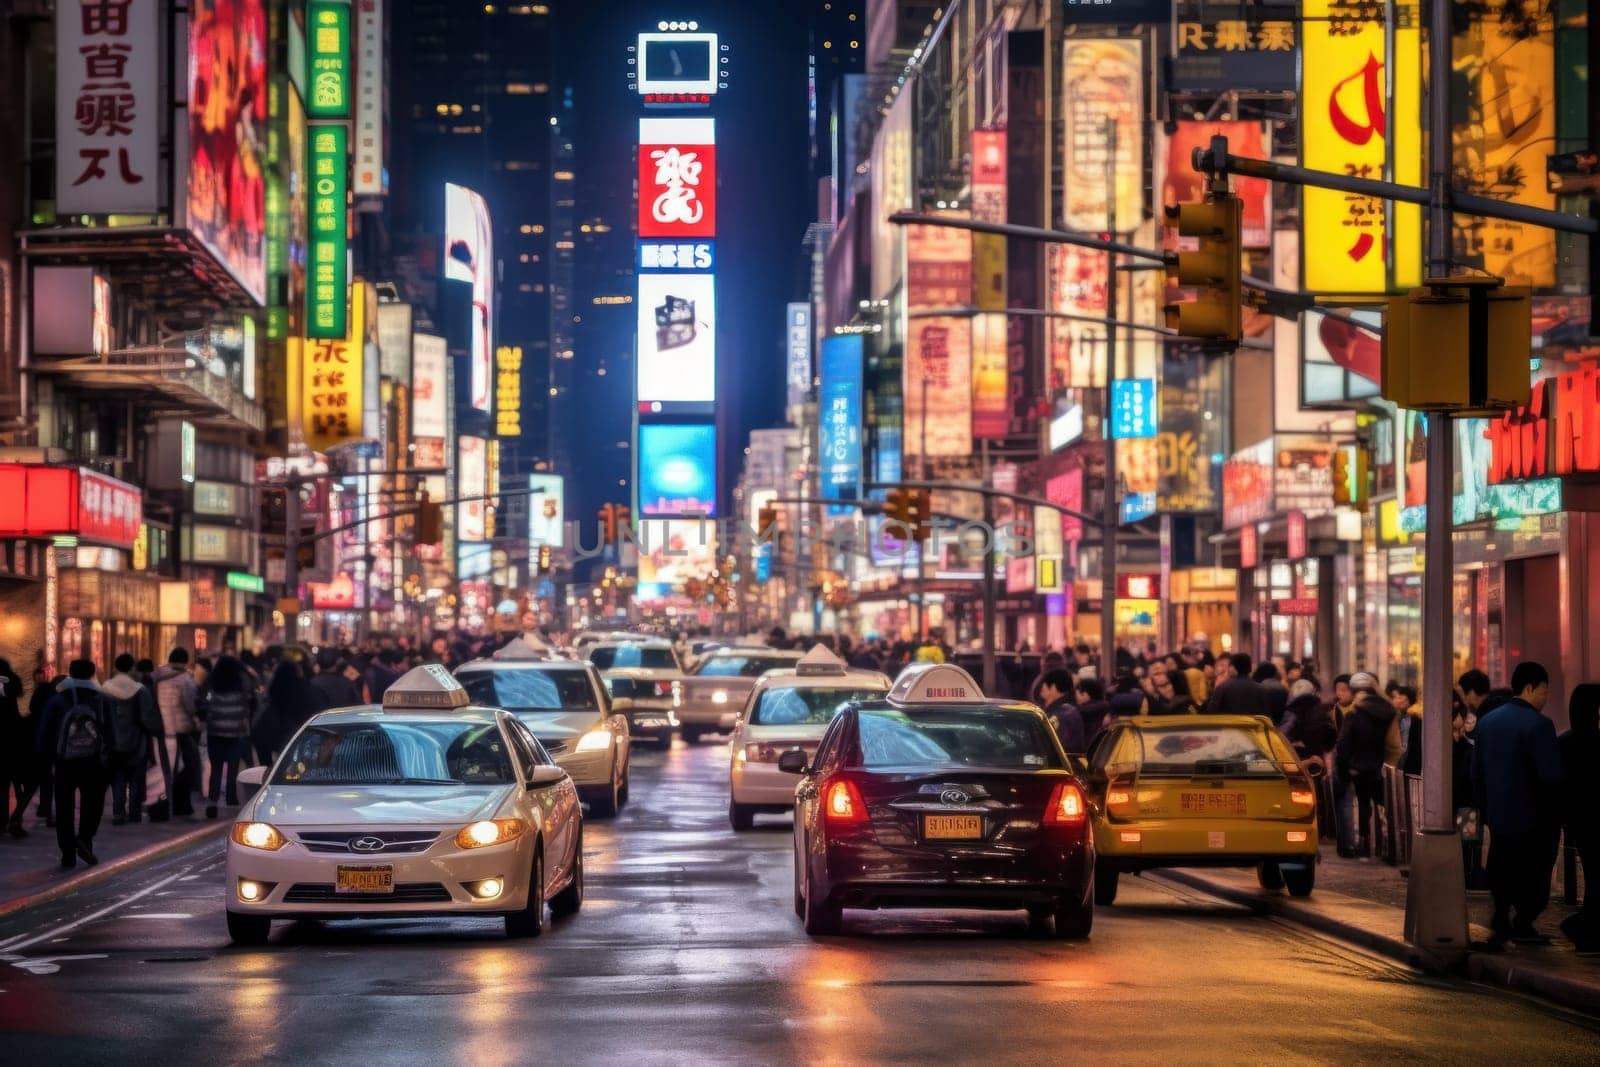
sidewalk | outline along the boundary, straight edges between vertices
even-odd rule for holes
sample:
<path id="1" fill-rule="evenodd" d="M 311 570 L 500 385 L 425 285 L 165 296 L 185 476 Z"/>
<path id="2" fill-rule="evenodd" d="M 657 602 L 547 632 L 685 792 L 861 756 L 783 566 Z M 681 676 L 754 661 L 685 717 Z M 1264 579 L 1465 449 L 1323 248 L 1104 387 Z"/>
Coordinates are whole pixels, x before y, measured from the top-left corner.
<path id="1" fill-rule="evenodd" d="M 1402 870 L 1381 863 L 1338 858 L 1325 849 L 1313 896 L 1299 901 L 1282 892 L 1260 889 L 1254 870 L 1162 870 L 1161 875 L 1240 904 L 1295 922 L 1411 965 L 1420 965 L 1421 957 L 1403 937 L 1407 880 Z M 1560 903 L 1559 878 L 1549 908 L 1535 925 L 1554 939 L 1550 946 L 1507 946 L 1501 951 L 1470 951 L 1466 968 L 1466 977 L 1533 995 L 1582 1012 L 1600 1014 L 1600 959 L 1580 957 L 1559 930 L 1559 923 L 1576 909 Z M 1488 940 L 1492 903 L 1487 892 L 1467 893 L 1471 940 L 1476 944 Z"/>
<path id="2" fill-rule="evenodd" d="M 198 802 L 195 816 L 174 818 L 158 824 L 144 820 L 119 826 L 111 825 L 110 800 L 93 845 L 100 864 L 91 868 L 81 861 L 71 870 L 61 868 L 55 829 L 37 817 L 37 801 L 30 803 L 24 822 L 28 837 L 12 839 L 0 827 L 0 918 L 28 907 L 69 894 L 89 884 L 96 883 L 212 836 L 219 838 L 232 823 L 238 808 L 222 807 L 216 820 L 204 819 L 204 801 Z"/>

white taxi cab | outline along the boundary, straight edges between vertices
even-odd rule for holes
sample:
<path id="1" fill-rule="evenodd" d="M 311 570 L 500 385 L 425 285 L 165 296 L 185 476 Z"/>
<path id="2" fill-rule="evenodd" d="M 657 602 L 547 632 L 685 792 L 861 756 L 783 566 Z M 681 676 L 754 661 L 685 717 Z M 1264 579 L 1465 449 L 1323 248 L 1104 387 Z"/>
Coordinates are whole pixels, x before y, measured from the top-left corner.
<path id="1" fill-rule="evenodd" d="M 597 669 L 587 661 L 566 658 L 534 636 L 519 636 L 487 658 L 466 662 L 455 672 L 472 703 L 507 710 L 524 723 L 559 766 L 567 771 L 592 817 L 612 818 L 627 800 L 630 788 L 630 733 L 627 718 L 613 709 L 611 699 Z"/>
<path id="2" fill-rule="evenodd" d="M 804 751 L 808 763 L 839 705 L 852 701 L 881 699 L 890 689 L 890 680 L 880 672 L 852 669 L 826 648 L 818 644 L 790 669 L 773 669 L 760 676 L 745 703 L 731 740 L 729 821 L 734 830 L 751 830 L 756 813 L 782 813 L 792 811 L 795 797 L 795 777 L 780 770 L 777 762 L 785 751 Z"/>
<path id="3" fill-rule="evenodd" d="M 382 706 L 367 705 L 319 713 L 302 727 L 270 770 L 254 767 L 240 773 L 240 785 L 257 790 L 242 807 L 227 844 L 225 887 L 228 932 L 236 944 L 263 944 L 273 919 L 407 917 L 446 914 L 503 917 L 508 936 L 532 937 L 543 931 L 547 901 L 556 915 L 576 913 L 583 901 L 582 815 L 574 784 L 521 722 L 503 710 L 472 706 L 466 690 L 440 665 L 425 665 L 407 673 L 386 691 Z"/>
<path id="4" fill-rule="evenodd" d="M 648 739 L 669 746 L 680 723 L 673 708 L 673 686 L 684 678 L 682 663 L 672 643 L 662 639 L 625 636 L 589 646 L 585 654 L 598 670 L 611 695 L 614 707 L 628 719 L 631 736 L 637 740 Z"/>

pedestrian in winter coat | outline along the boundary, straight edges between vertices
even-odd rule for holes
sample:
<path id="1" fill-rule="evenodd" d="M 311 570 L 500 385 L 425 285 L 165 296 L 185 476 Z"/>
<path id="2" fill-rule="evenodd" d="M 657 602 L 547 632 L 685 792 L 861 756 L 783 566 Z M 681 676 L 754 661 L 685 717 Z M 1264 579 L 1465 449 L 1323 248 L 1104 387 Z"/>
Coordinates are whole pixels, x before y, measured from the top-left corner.
<path id="1" fill-rule="evenodd" d="M 1117 677 L 1112 694 L 1108 698 L 1113 716 L 1121 718 L 1135 717 L 1146 714 L 1149 708 L 1149 701 L 1137 677 L 1130 671 L 1121 674 Z"/>
<path id="2" fill-rule="evenodd" d="M 66 675 L 51 676 L 41 665 L 35 673 L 33 687 L 29 700 L 29 721 L 32 725 L 33 747 L 33 779 L 38 791 L 38 816 L 44 819 L 47 827 L 55 827 L 54 808 L 53 761 L 49 756 L 49 741 L 44 735 L 45 709 L 58 690 L 68 680 Z"/>
<path id="3" fill-rule="evenodd" d="M 33 723 L 21 714 L 22 680 L 12 669 L 8 661 L 0 658 L 0 823 L 4 823 L 13 837 L 27 836 L 22 824 L 22 814 L 32 797 L 35 788 L 34 779 L 35 748 L 31 728 Z M 11 806 L 14 792 L 16 802 L 14 815 Z"/>
<path id="4" fill-rule="evenodd" d="M 1213 714 L 1261 715 L 1271 717 L 1272 708 L 1266 691 L 1262 685 L 1251 678 L 1251 657 L 1244 653 L 1236 653 L 1226 658 L 1232 675 L 1217 685 L 1213 691 L 1206 710 Z"/>
<path id="5" fill-rule="evenodd" d="M 114 662 L 115 673 L 101 688 L 111 713 L 113 727 L 110 739 L 110 783 L 112 791 L 112 824 L 121 825 L 128 821 L 140 822 L 146 799 L 153 742 L 164 736 L 164 727 L 154 697 L 135 675 L 135 659 L 124 652 Z"/>
<path id="6" fill-rule="evenodd" d="M 1401 753 L 1398 764 L 1406 774 L 1421 775 L 1422 769 L 1421 711 L 1417 703 L 1417 690 L 1412 686 L 1391 683 L 1389 699 L 1397 714 L 1396 720 L 1401 746 Z"/>
<path id="7" fill-rule="evenodd" d="M 317 656 L 318 673 L 309 680 L 317 711 L 356 706 L 362 703 L 361 694 L 345 673 L 348 664 L 336 650 L 324 648 Z"/>
<path id="8" fill-rule="evenodd" d="M 1075 690 L 1076 701 L 1083 723 L 1086 746 L 1092 747 L 1097 737 L 1113 714 L 1111 704 L 1105 700 L 1103 683 L 1097 678 L 1084 676 L 1080 673 Z"/>
<path id="9" fill-rule="evenodd" d="M 1534 944 L 1549 942 L 1532 924 L 1547 906 L 1561 823 L 1559 804 L 1563 775 L 1561 752 L 1551 720 L 1542 713 L 1549 694 L 1549 674 L 1541 664 L 1526 661 L 1515 668 L 1511 682 L 1514 698 L 1481 717 L 1475 730 L 1474 791 L 1482 808 L 1482 816 L 1491 833 L 1488 875 L 1495 908 L 1490 924 L 1498 943 L 1507 939 Z"/>
<path id="10" fill-rule="evenodd" d="M 57 841 L 63 868 L 72 869 L 80 857 L 91 867 L 99 862 L 91 847 L 103 815 L 107 782 L 106 761 L 112 725 L 109 709 L 93 679 L 96 671 L 91 660 L 79 659 L 69 664 L 69 677 L 44 708 L 42 734 L 48 747 L 44 753 L 53 763 Z"/>
<path id="11" fill-rule="evenodd" d="M 1335 787 L 1339 802 L 1336 807 L 1340 816 L 1339 835 L 1339 854 L 1347 857 L 1371 855 L 1370 829 L 1373 805 L 1382 801 L 1382 767 L 1398 757 L 1394 708 L 1378 694 L 1378 680 L 1369 672 L 1358 672 L 1350 680 L 1356 703 L 1346 717 L 1335 747 Z M 1355 794 L 1360 822 L 1353 822 L 1343 798 L 1350 790 Z"/>
<path id="12" fill-rule="evenodd" d="M 285 746 L 290 738 L 317 712 L 316 699 L 309 686 L 302 663 L 292 658 L 286 658 L 277 665 L 268 684 L 266 692 L 266 707 L 258 719 L 256 742 L 264 763 L 269 763 Z"/>
<path id="13" fill-rule="evenodd" d="M 189 669 L 190 656 L 186 649 L 178 646 L 170 652 L 167 664 L 152 673 L 152 682 L 163 721 L 164 745 L 171 781 L 169 792 L 172 815 L 185 816 L 193 814 L 193 796 L 200 786 L 200 765 L 201 701 L 198 687 Z"/>
<path id="14" fill-rule="evenodd" d="M 1070 674 L 1062 668 L 1056 668 L 1044 676 L 1039 687 L 1041 696 L 1045 703 L 1044 709 L 1065 751 L 1070 754 L 1081 754 L 1085 752 L 1087 739 L 1083 718 L 1079 710 L 1071 701 L 1073 686 Z"/>
<path id="15" fill-rule="evenodd" d="M 1286 737 L 1302 759 L 1324 755 L 1334 749 L 1338 739 L 1338 731 L 1333 718 L 1332 705 L 1323 701 L 1313 682 L 1303 678 L 1296 681 L 1289 689 L 1290 697 L 1281 726 Z"/>
<path id="16" fill-rule="evenodd" d="M 1584 874 L 1585 894 L 1581 910 L 1564 921 L 1560 927 L 1582 953 L 1600 951 L 1600 684 L 1578 684 L 1569 698 L 1569 720 L 1571 728 L 1558 739 L 1566 783 L 1563 811 L 1569 844 L 1577 850 Z"/>
<path id="17" fill-rule="evenodd" d="M 1281 726 L 1290 695 L 1277 664 L 1270 662 L 1264 662 L 1257 666 L 1251 677 L 1265 692 L 1269 715 L 1275 725 Z"/>
<path id="18" fill-rule="evenodd" d="M 223 656 L 217 660 L 208 678 L 205 700 L 207 711 L 207 742 L 210 765 L 206 815 L 208 819 L 217 819 L 219 799 L 225 796 L 226 804 L 237 806 L 237 777 L 242 764 L 249 754 L 249 736 L 257 705 L 254 690 L 240 660 L 232 656 Z M 226 772 L 226 791 L 221 791 Z"/>
<path id="19" fill-rule="evenodd" d="M 1190 692 L 1188 679 L 1182 670 L 1174 669 L 1169 666 L 1164 672 L 1159 666 L 1152 668 L 1151 682 L 1154 696 L 1149 705 L 1148 713 L 1154 715 L 1186 715 L 1198 713 L 1198 705 Z"/>

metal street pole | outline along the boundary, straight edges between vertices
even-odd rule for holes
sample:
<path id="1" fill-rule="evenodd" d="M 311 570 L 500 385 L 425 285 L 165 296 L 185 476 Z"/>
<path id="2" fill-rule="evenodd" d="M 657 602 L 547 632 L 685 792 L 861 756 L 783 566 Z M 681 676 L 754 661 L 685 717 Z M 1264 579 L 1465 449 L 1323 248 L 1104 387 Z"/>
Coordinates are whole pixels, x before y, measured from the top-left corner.
<path id="1" fill-rule="evenodd" d="M 1413 837 L 1411 871 L 1408 883 L 1406 933 L 1410 941 L 1440 964 L 1462 963 L 1469 945 L 1462 854 L 1452 808 L 1452 613 L 1453 549 L 1452 539 L 1453 445 L 1451 418 L 1437 411 L 1428 415 L 1426 498 L 1425 564 L 1423 598 L 1423 820 Z M 1451 0 L 1431 0 L 1429 25 L 1429 276 L 1449 276 L 1451 264 L 1452 158 L 1450 80 L 1452 57 Z"/>
<path id="2" fill-rule="evenodd" d="M 982 684 L 984 693 L 992 696 L 995 692 L 997 679 L 996 666 L 996 589 L 995 566 L 996 559 L 993 496 L 986 494 L 982 497 L 985 529 L 985 548 L 983 560 L 983 607 Z"/>
<path id="3" fill-rule="evenodd" d="M 302 482 L 298 474 L 292 474 L 287 478 L 285 487 L 286 519 L 285 541 L 286 547 L 285 570 L 285 592 L 281 607 L 289 600 L 295 601 L 295 610 L 284 613 L 284 642 L 286 646 L 298 644 L 299 591 L 298 551 L 300 536 L 301 510 L 300 490 Z"/>
<path id="4" fill-rule="evenodd" d="M 1105 445 L 1105 484 L 1103 504 L 1102 548 L 1101 649 L 1099 675 L 1103 685 L 1109 685 L 1115 671 L 1115 610 L 1117 579 L 1116 533 L 1120 518 L 1116 493 L 1117 485 L 1116 443 L 1111 434 L 1113 382 L 1117 371 L 1117 353 L 1118 275 L 1115 251 L 1107 250 L 1108 263 L 1106 317 L 1106 400 L 1102 429 Z M 1116 233 L 1116 181 L 1117 121 L 1109 116 L 1106 120 L 1108 144 L 1106 163 L 1108 236 Z"/>

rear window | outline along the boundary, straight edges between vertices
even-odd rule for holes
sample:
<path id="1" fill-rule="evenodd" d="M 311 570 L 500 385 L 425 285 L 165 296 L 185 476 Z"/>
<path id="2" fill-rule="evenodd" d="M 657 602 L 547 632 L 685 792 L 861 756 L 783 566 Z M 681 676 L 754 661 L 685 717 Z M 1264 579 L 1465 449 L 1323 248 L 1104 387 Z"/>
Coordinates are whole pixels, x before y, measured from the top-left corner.
<path id="1" fill-rule="evenodd" d="M 763 692 L 750 712 L 749 721 L 750 725 L 825 725 L 830 721 L 840 706 L 847 702 L 879 699 L 884 694 L 882 689 L 828 688 L 771 688 Z"/>
<path id="2" fill-rule="evenodd" d="M 1214 775 L 1237 776 L 1277 776 L 1283 773 L 1265 730 L 1259 727 L 1221 726 L 1136 730 L 1138 753 L 1126 752 L 1127 746 L 1120 746 L 1113 760 L 1134 756 L 1139 760 L 1139 774 L 1145 776 L 1177 776 Z"/>
<path id="3" fill-rule="evenodd" d="M 679 665 L 671 648 L 654 648 L 635 645 L 607 646 L 600 645 L 589 650 L 588 658 L 600 670 L 631 667 L 651 669 L 677 669 Z"/>
<path id="4" fill-rule="evenodd" d="M 1034 713 L 996 709 L 920 708 L 911 711 L 895 709 L 862 710 L 858 719 L 863 767 L 963 766 L 1028 770 L 1061 767 L 1046 723 Z"/>
<path id="5" fill-rule="evenodd" d="M 519 712 L 597 710 L 596 695 L 585 670 L 571 668 L 556 670 L 522 669 L 494 671 L 467 671 L 457 677 L 473 703 Z"/>
<path id="6" fill-rule="evenodd" d="M 793 658 L 758 656 L 725 655 L 710 657 L 696 669 L 695 674 L 704 677 L 757 677 L 769 670 L 792 666 L 794 662 Z"/>

